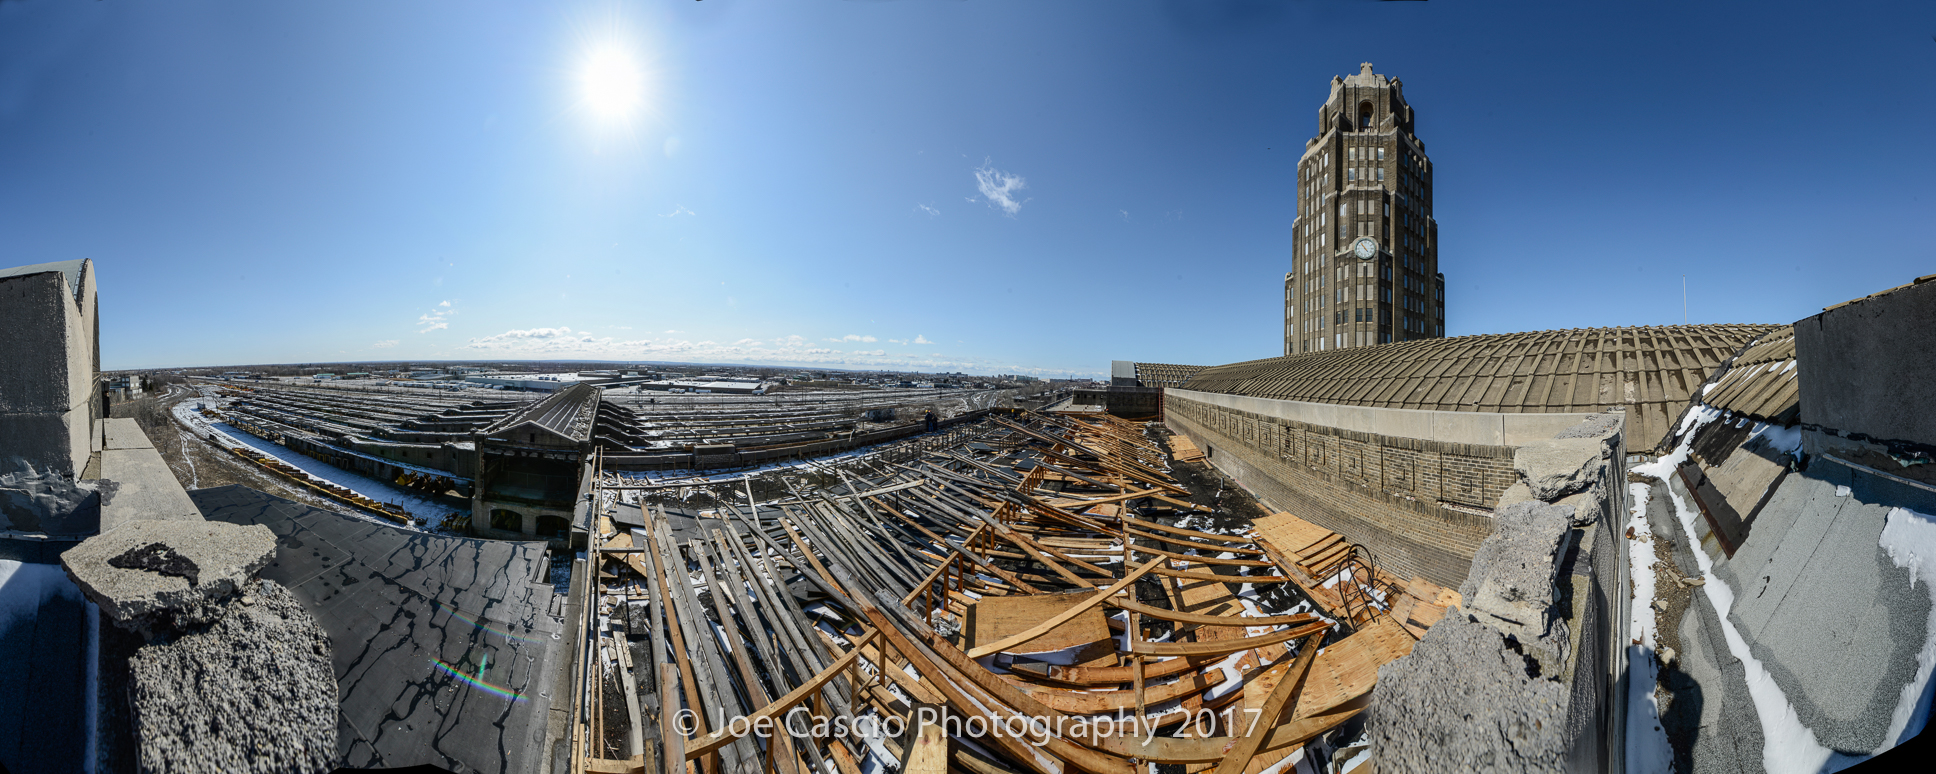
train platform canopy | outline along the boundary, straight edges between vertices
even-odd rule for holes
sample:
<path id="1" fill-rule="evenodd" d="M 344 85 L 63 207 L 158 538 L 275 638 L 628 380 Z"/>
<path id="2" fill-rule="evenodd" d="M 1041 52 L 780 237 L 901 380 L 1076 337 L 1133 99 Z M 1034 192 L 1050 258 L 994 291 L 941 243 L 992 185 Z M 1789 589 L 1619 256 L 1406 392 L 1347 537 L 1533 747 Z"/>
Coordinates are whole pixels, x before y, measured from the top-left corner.
<path id="1" fill-rule="evenodd" d="M 599 389 L 589 384 L 580 382 L 562 389 L 543 399 L 527 404 L 484 429 L 481 434 L 489 436 L 533 430 L 546 432 L 576 443 L 584 443 L 590 440 L 599 401 Z"/>

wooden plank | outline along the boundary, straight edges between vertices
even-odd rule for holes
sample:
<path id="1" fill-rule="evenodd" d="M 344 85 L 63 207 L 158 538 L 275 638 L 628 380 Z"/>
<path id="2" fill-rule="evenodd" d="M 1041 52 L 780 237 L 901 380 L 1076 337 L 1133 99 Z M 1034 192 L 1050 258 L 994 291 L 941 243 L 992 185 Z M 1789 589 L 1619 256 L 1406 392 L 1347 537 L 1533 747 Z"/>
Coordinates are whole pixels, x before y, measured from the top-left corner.
<path id="1" fill-rule="evenodd" d="M 1304 679 L 1316 657 L 1321 633 L 1306 640 L 1289 672 L 1272 691 L 1262 706 L 1261 712 L 1252 718 L 1251 725 L 1238 739 L 1228 754 L 1220 761 L 1216 774 L 1242 774 L 1276 725 L 1288 706 L 1296 699 L 1302 687 Z"/>
<path id="2" fill-rule="evenodd" d="M 1334 624 L 1321 621 L 1315 623 L 1261 635 L 1253 635 L 1234 639 L 1205 642 L 1168 643 L 1156 642 L 1135 642 L 1133 653 L 1148 656 L 1183 656 L 1188 657 L 1214 655 L 1223 655 L 1253 648 L 1280 643 L 1327 630 Z"/>
<path id="3" fill-rule="evenodd" d="M 985 597 L 972 605 L 970 647 L 975 643 L 995 643 L 1030 630 L 1070 608 L 1072 604 L 1087 601 L 1101 594 L 1101 590 L 1079 590 L 1069 592 L 1027 595 L 1023 594 Z M 1017 649 L 1026 647 L 1026 653 L 1015 649 L 1009 651 L 1020 654 L 1056 651 L 1079 651 L 1077 658 L 1085 660 L 1092 650 L 1107 653 L 1110 665 L 1114 663 L 1114 638 L 1104 610 L 1099 606 L 1092 606 Z"/>
<path id="4" fill-rule="evenodd" d="M 912 712 L 920 726 L 914 733 L 901 768 L 902 774 L 946 774 L 949 760 L 949 742 L 940 725 L 933 721 L 939 717 L 939 707 L 932 705 L 923 705 Z"/>
<path id="5" fill-rule="evenodd" d="M 861 649 L 857 647 L 834 661 L 828 668 L 785 695 L 748 715 L 744 724 L 733 724 L 748 731 L 763 718 L 777 717 L 814 694 L 821 685 L 840 675 L 860 657 Z M 731 733 L 731 727 L 723 727 L 706 737 L 692 741 L 686 748 L 686 760 L 692 760 L 732 743 L 737 737 Z M 861 636 L 859 644 L 864 645 L 873 639 L 875 632 L 869 632 Z"/>
<path id="6" fill-rule="evenodd" d="M 992 643 L 975 647 L 969 654 L 971 658 L 978 658 L 996 653 L 1010 650 L 1045 634 L 1084 611 L 1091 609 L 1128 587 L 1145 574 L 1157 569 L 1163 561 L 1160 557 L 1142 565 L 1102 592 L 1070 606 L 1061 613 L 1025 631 Z"/>
<path id="7" fill-rule="evenodd" d="M 1109 603 L 1113 607 L 1176 623 L 1184 623 L 1208 626 L 1261 626 L 1299 625 L 1316 621 L 1318 617 L 1308 614 L 1251 617 L 1236 615 L 1208 615 L 1182 611 L 1161 609 L 1139 603 L 1127 598 L 1112 598 Z"/>
<path id="8" fill-rule="evenodd" d="M 1034 679 L 1077 686 L 1119 685 L 1134 680 L 1134 671 L 1130 666 L 1098 667 L 1069 666 L 1018 662 L 1009 667 L 1011 672 Z M 1221 656 L 1196 656 L 1144 662 L 1145 679 L 1156 679 L 1211 665 L 1219 660 Z"/>

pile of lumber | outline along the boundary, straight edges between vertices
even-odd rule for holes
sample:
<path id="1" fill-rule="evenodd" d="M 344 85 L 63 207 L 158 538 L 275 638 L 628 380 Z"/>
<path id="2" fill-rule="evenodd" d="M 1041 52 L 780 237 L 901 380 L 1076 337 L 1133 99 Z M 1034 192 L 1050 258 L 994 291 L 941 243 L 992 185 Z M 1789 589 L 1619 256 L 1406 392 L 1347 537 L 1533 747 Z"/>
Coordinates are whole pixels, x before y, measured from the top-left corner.
<path id="1" fill-rule="evenodd" d="M 1174 434 L 1169 439 L 1169 444 L 1171 448 L 1171 458 L 1176 462 L 1190 462 L 1202 460 L 1205 455 L 1188 437 L 1181 434 Z"/>
<path id="2" fill-rule="evenodd" d="M 1416 576 L 1405 583 L 1362 560 L 1366 549 L 1347 540 L 1345 536 L 1286 513 L 1277 513 L 1255 522 L 1259 543 L 1271 557 L 1286 568 L 1296 584 L 1327 614 L 1360 623 L 1387 617 L 1417 638 L 1441 618 L 1447 607 L 1462 604 L 1458 593 Z M 1359 599 L 1373 599 L 1369 610 L 1350 605 L 1344 595 L 1355 586 Z"/>

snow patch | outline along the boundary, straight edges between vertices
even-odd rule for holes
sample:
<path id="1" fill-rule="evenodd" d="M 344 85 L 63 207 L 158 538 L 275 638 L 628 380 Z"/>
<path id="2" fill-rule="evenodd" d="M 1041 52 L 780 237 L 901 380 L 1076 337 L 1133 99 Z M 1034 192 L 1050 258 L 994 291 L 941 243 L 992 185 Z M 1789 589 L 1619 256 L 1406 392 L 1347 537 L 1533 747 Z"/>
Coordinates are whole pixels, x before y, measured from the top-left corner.
<path id="1" fill-rule="evenodd" d="M 1936 521 L 1929 516 L 1903 508 L 1893 508 L 1888 515 L 1878 543 L 1895 565 L 1908 570 L 1912 589 L 1919 581 L 1931 598 L 1932 605 L 1925 632 L 1925 643 L 1917 655 L 1917 669 L 1912 680 L 1903 687 L 1884 746 L 1874 752 L 1879 754 L 1919 734 L 1927 723 L 1931 700 L 1931 674 L 1936 665 L 1936 585 L 1931 584 L 1936 578 Z"/>
<path id="2" fill-rule="evenodd" d="M 1820 744 L 1813 731 L 1803 724 L 1778 684 L 1749 647 L 1729 618 L 1735 594 L 1713 571 L 1712 561 L 1705 551 L 1694 549 L 1691 553 L 1707 582 L 1700 587 L 1715 611 L 1730 653 L 1742 664 L 1751 701 L 1755 706 L 1765 740 L 1762 756 L 1765 770 L 1771 774 L 1810 774 L 1838 770 L 1861 760 L 1837 755 Z M 1666 482 L 1669 474 L 1690 457 L 1693 432 L 1721 415 L 1720 409 L 1701 405 L 1683 417 L 1679 434 L 1682 439 L 1674 452 L 1649 465 L 1637 466 L 1631 471 Z M 1665 488 L 1684 536 L 1698 535 L 1695 526 L 1698 515 L 1670 486 Z"/>

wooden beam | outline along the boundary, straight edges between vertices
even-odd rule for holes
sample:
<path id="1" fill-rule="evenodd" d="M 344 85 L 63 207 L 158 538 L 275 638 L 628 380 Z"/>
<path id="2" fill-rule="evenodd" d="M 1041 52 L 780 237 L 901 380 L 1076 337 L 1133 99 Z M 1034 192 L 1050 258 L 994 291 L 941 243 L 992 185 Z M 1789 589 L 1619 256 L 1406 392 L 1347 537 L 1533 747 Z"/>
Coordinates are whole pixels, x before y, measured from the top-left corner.
<path id="1" fill-rule="evenodd" d="M 1287 674 L 1283 676 L 1261 707 L 1261 711 L 1254 719 L 1243 735 L 1235 740 L 1229 753 L 1219 763 L 1216 774 L 1243 774 L 1263 742 L 1300 693 L 1306 676 L 1317 654 L 1322 633 L 1317 633 L 1303 643 L 1299 654 Z"/>

